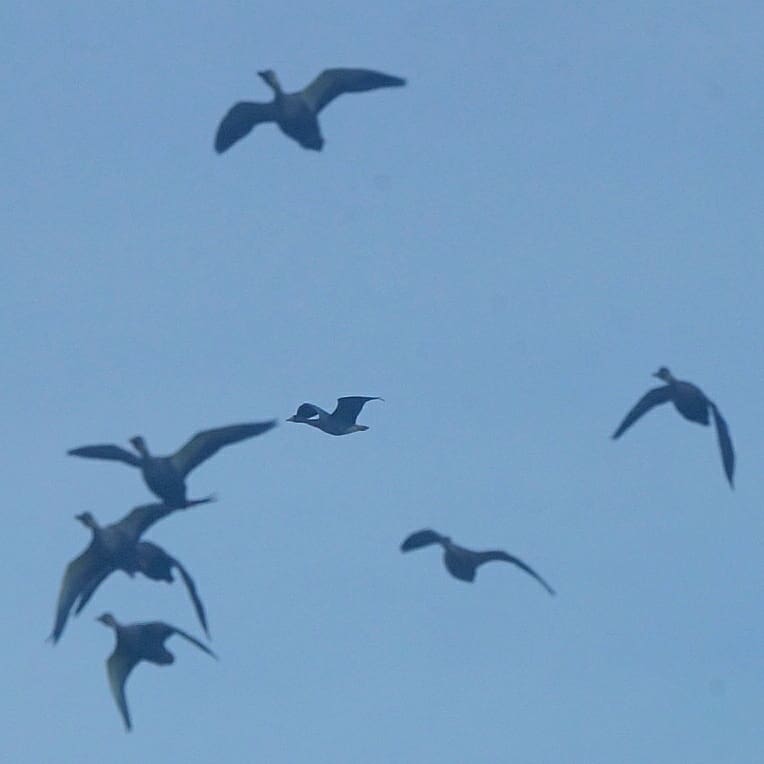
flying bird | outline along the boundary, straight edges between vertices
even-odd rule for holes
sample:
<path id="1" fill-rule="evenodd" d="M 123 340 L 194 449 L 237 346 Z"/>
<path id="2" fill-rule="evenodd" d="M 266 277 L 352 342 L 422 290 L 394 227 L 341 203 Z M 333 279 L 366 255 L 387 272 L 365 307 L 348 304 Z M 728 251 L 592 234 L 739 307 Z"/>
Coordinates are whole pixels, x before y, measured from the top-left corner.
<path id="1" fill-rule="evenodd" d="M 709 425 L 709 409 L 714 421 L 725 474 L 731 487 L 735 487 L 733 483 L 735 456 L 727 424 L 715 404 L 695 385 L 689 382 L 676 379 L 666 367 L 662 367 L 652 375 L 662 380 L 667 384 L 649 390 L 628 413 L 612 436 L 616 440 L 637 420 L 655 406 L 671 401 L 682 416 L 687 419 L 705 426 Z"/>
<path id="2" fill-rule="evenodd" d="M 169 456 L 154 456 L 149 453 L 145 440 L 140 436 L 133 437 L 130 442 L 136 450 L 137 454 L 116 445 L 109 444 L 85 446 L 69 450 L 67 454 L 88 458 L 119 461 L 140 469 L 144 480 L 149 489 L 167 505 L 180 508 L 187 506 L 185 478 L 192 470 L 215 454 L 222 447 L 256 436 L 268 431 L 276 425 L 276 419 L 262 422 L 233 425 L 197 432 L 181 449 Z"/>
<path id="3" fill-rule="evenodd" d="M 478 552 L 454 544 L 450 538 L 442 535 L 430 529 L 424 529 L 413 533 L 404 540 L 400 547 L 402 552 L 406 552 L 433 544 L 439 544 L 443 548 L 445 568 L 456 578 L 468 582 L 474 581 L 478 567 L 486 562 L 495 561 L 503 561 L 511 563 L 517 566 L 537 580 L 552 596 L 555 592 L 542 577 L 537 574 L 533 569 L 519 559 L 501 550 L 495 550 Z"/>
<path id="4" fill-rule="evenodd" d="M 193 580 L 181 563 L 156 544 L 139 540 L 143 533 L 152 525 L 177 509 L 163 504 L 151 504 L 135 508 L 119 521 L 103 527 L 99 525 L 91 513 L 85 512 L 75 517 L 92 531 L 91 543 L 79 556 L 69 563 L 64 574 L 57 603 L 54 626 L 50 638 L 55 644 L 62 634 L 72 607 L 76 604 L 75 614 L 80 612 L 98 587 L 113 571 L 122 570 L 132 577 L 136 573 L 141 573 L 154 580 L 173 581 L 172 568 L 177 569 L 186 586 L 198 617 L 205 631 L 209 635 L 205 611 Z M 208 498 L 191 503 L 196 504 L 208 503 Z"/>
<path id="5" fill-rule="evenodd" d="M 329 434 L 338 436 L 368 430 L 368 426 L 356 424 L 356 420 L 363 406 L 369 401 L 384 399 L 377 397 L 349 396 L 338 399 L 336 408 L 331 414 L 317 406 L 309 403 L 304 403 L 299 406 L 296 413 L 286 420 L 290 422 L 304 423 L 317 428 Z"/>
<path id="6" fill-rule="evenodd" d="M 337 97 L 344 93 L 361 92 L 386 87 L 397 87 L 405 85 L 405 79 L 370 70 L 342 68 L 326 69 L 303 89 L 293 93 L 284 93 L 275 73 L 271 69 L 257 73 L 273 91 L 275 97 L 269 103 L 238 102 L 225 115 L 218 128 L 215 139 L 215 150 L 221 154 L 249 133 L 256 125 L 267 122 L 275 122 L 283 133 L 295 140 L 304 148 L 320 151 L 324 143 L 317 117 L 321 110 Z"/>
<path id="7" fill-rule="evenodd" d="M 143 660 L 158 665 L 168 665 L 174 662 L 174 655 L 164 646 L 164 642 L 171 636 L 176 634 L 184 638 L 212 657 L 218 658 L 207 646 L 182 630 L 162 622 L 137 623 L 126 625 L 120 624 L 111 613 L 103 613 L 96 620 L 114 629 L 116 634 L 116 646 L 106 662 L 108 679 L 112 693 L 128 731 L 133 728 L 125 694 L 125 683 L 133 668 Z"/>

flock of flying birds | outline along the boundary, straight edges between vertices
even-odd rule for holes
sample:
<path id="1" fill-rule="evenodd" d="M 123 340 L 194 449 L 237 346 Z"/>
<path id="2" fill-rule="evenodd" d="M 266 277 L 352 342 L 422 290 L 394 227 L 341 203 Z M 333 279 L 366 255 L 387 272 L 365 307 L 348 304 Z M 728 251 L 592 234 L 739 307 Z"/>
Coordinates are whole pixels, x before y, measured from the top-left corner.
<path id="1" fill-rule="evenodd" d="M 154 523 L 177 511 L 215 501 L 214 495 L 192 500 L 187 497 L 186 480 L 189 473 L 223 447 L 260 435 L 275 427 L 276 420 L 219 427 L 197 433 L 184 446 L 170 456 L 152 456 L 142 436 L 130 439 L 134 452 L 113 444 L 84 446 L 70 450 L 69 454 L 86 458 L 118 461 L 139 469 L 146 485 L 162 502 L 137 507 L 117 522 L 102 527 L 88 511 L 75 517 L 93 534 L 89 546 L 67 566 L 62 582 L 50 639 L 55 643 L 60 639 L 72 608 L 78 615 L 103 581 L 114 571 L 121 570 L 132 577 L 138 572 L 153 580 L 172 582 L 174 569 L 179 574 L 187 589 L 202 628 L 209 639 L 206 611 L 192 578 L 181 562 L 157 545 L 141 538 Z M 366 69 L 326 69 L 301 91 L 285 94 L 273 70 L 258 73 L 275 94 L 269 103 L 238 102 L 223 117 L 215 136 L 214 149 L 221 154 L 263 122 L 275 122 L 282 131 L 306 149 L 321 150 L 324 142 L 317 119 L 319 112 L 340 94 L 404 85 L 406 80 Z M 175 661 L 163 643 L 173 635 L 181 636 L 211 656 L 215 655 L 204 643 L 180 629 L 162 622 L 122 624 L 109 612 L 96 619 L 116 632 L 116 645 L 106 664 L 110 687 L 128 731 L 132 725 L 125 694 L 125 683 L 132 669 L 143 660 L 163 666 Z M 696 385 L 677 379 L 663 366 L 654 375 L 666 383 L 647 392 L 628 413 L 612 436 L 615 440 L 653 407 L 671 401 L 684 418 L 707 426 L 713 416 L 726 477 L 733 486 L 734 452 L 727 425 L 715 404 Z M 457 579 L 474 582 L 478 566 L 490 561 L 510 562 L 534 578 L 553 596 L 554 590 L 536 571 L 516 557 L 500 550 L 474 551 L 458 545 L 430 528 L 411 533 L 401 544 L 402 553 L 430 545 L 441 545 L 446 570 Z M 337 437 L 369 429 L 355 422 L 365 403 L 381 398 L 353 396 L 340 398 L 332 414 L 311 403 L 303 403 L 287 421 L 307 424 Z"/>

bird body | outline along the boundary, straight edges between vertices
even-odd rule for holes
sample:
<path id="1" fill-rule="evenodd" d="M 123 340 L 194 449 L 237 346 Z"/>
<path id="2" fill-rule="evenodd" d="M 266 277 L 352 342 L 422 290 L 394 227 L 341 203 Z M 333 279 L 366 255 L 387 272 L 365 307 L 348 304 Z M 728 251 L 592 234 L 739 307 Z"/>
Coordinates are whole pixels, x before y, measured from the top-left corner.
<path id="1" fill-rule="evenodd" d="M 320 151 L 324 143 L 318 120 L 318 113 L 335 98 L 344 93 L 365 91 L 383 87 L 403 86 L 405 79 L 365 69 L 334 68 L 325 70 L 302 90 L 291 93 L 284 92 L 275 73 L 271 70 L 257 72 L 273 91 L 275 97 L 269 103 L 239 102 L 230 109 L 219 125 L 215 139 L 215 150 L 220 154 L 245 136 L 258 124 L 274 121 L 285 135 L 290 137 L 306 149 Z"/>
<path id="2" fill-rule="evenodd" d="M 213 455 L 223 447 L 266 432 L 275 426 L 276 419 L 262 422 L 233 425 L 198 432 L 181 448 L 170 456 L 156 456 L 151 454 L 143 437 L 137 436 L 130 440 L 137 454 L 112 444 L 90 445 L 69 450 L 67 454 L 88 458 L 119 461 L 140 469 L 145 483 L 152 492 L 170 507 L 182 508 L 201 500 L 188 500 L 186 493 L 186 477 L 193 469 Z M 212 497 L 207 497 L 204 501 L 209 501 Z"/>
<path id="3" fill-rule="evenodd" d="M 699 387 L 689 382 L 676 379 L 666 367 L 661 367 L 653 376 L 663 380 L 666 384 L 648 391 L 631 409 L 611 437 L 616 440 L 633 424 L 653 407 L 671 401 L 684 418 L 708 427 L 712 416 L 715 424 L 724 470 L 730 486 L 733 486 L 735 455 L 728 427 L 718 408 L 703 392 Z"/>
<path id="4" fill-rule="evenodd" d="M 501 550 L 493 550 L 477 552 L 455 544 L 449 537 L 440 534 L 430 529 L 425 529 L 413 533 L 406 538 L 401 545 L 401 551 L 405 552 L 438 543 L 443 549 L 443 558 L 446 569 L 457 579 L 468 582 L 473 582 L 479 566 L 490 561 L 503 561 L 511 563 L 520 568 L 537 580 L 550 594 L 554 595 L 554 591 L 541 576 L 519 559 Z"/>
<path id="5" fill-rule="evenodd" d="M 163 622 L 138 623 L 125 625 L 119 623 L 111 613 L 104 613 L 97 620 L 114 629 L 116 636 L 115 648 L 107 660 L 107 673 L 112 694 L 123 718 L 127 731 L 133 728 L 125 694 L 125 683 L 130 673 L 142 660 L 159 665 L 168 665 L 174 663 L 174 655 L 164 646 L 164 642 L 171 636 L 176 634 L 184 638 L 212 657 L 217 657 L 210 649 L 198 640 L 181 630 Z"/>
<path id="6" fill-rule="evenodd" d="M 337 436 L 368 430 L 368 426 L 356 424 L 356 419 L 366 402 L 373 400 L 383 400 L 377 397 L 349 396 L 338 399 L 336 408 L 331 414 L 314 404 L 304 403 L 299 406 L 295 414 L 286 421 L 307 424 L 329 434 Z"/>
<path id="7" fill-rule="evenodd" d="M 163 504 L 152 504 L 135 508 L 118 522 L 101 527 L 89 512 L 76 516 L 78 520 L 91 529 L 92 538 L 88 547 L 67 566 L 62 582 L 57 603 L 54 626 L 50 638 L 55 644 L 62 634 L 72 607 L 76 605 L 75 613 L 79 613 L 101 583 L 114 571 L 121 570 L 131 576 L 139 572 L 155 580 L 173 581 L 171 570 L 174 566 L 180 572 L 202 625 L 207 633 L 206 615 L 193 581 L 180 563 L 155 544 L 139 541 L 142 535 L 151 525 L 177 509 Z M 206 499 L 194 503 L 206 503 Z"/>

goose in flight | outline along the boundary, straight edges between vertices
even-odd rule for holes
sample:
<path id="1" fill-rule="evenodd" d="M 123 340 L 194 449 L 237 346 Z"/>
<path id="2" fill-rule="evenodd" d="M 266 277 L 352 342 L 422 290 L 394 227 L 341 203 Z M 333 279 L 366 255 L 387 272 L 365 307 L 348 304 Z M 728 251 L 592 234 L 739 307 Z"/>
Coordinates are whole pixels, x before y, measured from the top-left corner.
<path id="1" fill-rule="evenodd" d="M 336 408 L 331 414 L 317 406 L 309 403 L 304 403 L 299 406 L 296 413 L 286 420 L 290 422 L 304 423 L 317 428 L 329 434 L 338 436 L 368 430 L 368 426 L 356 424 L 356 420 L 363 406 L 369 401 L 384 399 L 377 397 L 349 396 L 338 399 Z"/>
<path id="2" fill-rule="evenodd" d="M 179 508 L 187 506 L 185 478 L 192 470 L 215 454 L 222 447 L 262 434 L 277 425 L 275 420 L 261 422 L 233 425 L 197 432 L 181 449 L 169 456 L 154 456 L 149 453 L 145 440 L 140 436 L 133 437 L 130 441 L 137 453 L 129 451 L 119 446 L 109 444 L 85 446 L 69 450 L 67 454 L 88 458 L 119 461 L 140 469 L 144 480 L 149 489 L 169 506 Z"/>
<path id="3" fill-rule="evenodd" d="M 215 139 L 215 150 L 221 154 L 249 133 L 256 125 L 267 122 L 275 122 L 283 133 L 295 140 L 304 148 L 320 151 L 324 143 L 317 117 L 320 111 L 337 97 L 344 93 L 361 92 L 384 87 L 396 87 L 405 85 L 405 79 L 370 70 L 342 68 L 326 69 L 303 90 L 292 93 L 284 93 L 275 73 L 271 69 L 257 73 L 273 91 L 274 99 L 267 103 L 249 102 L 245 101 L 236 103 L 223 118 L 218 128 Z"/>
<path id="4" fill-rule="evenodd" d="M 690 382 L 679 380 L 672 375 L 668 368 L 662 367 L 653 375 L 667 384 L 649 390 L 628 413 L 611 437 L 616 440 L 636 421 L 655 406 L 671 401 L 682 416 L 687 419 L 705 426 L 709 425 L 709 409 L 714 419 L 724 470 L 730 486 L 734 488 L 733 481 L 735 456 L 727 424 L 715 404 L 696 386 Z"/>
<path id="5" fill-rule="evenodd" d="M 444 563 L 446 568 L 455 578 L 469 582 L 474 582 L 478 566 L 490 561 L 503 561 L 511 563 L 520 568 L 537 580 L 551 595 L 556 594 L 545 580 L 526 564 L 519 559 L 500 550 L 477 552 L 454 544 L 449 537 L 443 536 L 430 529 L 424 529 L 413 533 L 406 538 L 401 545 L 401 551 L 405 552 L 434 544 L 440 544 L 444 552 Z"/>
<path id="6" fill-rule="evenodd" d="M 181 563 L 158 546 L 149 542 L 140 541 L 140 537 L 149 527 L 176 509 L 163 504 L 151 504 L 135 508 L 118 522 L 101 527 L 90 512 L 85 512 L 75 517 L 92 531 L 92 538 L 88 547 L 76 558 L 69 563 L 64 574 L 57 603 L 54 626 L 50 638 L 54 643 L 58 641 L 65 627 L 70 610 L 77 603 L 75 613 L 80 612 L 98 587 L 113 571 L 122 570 L 131 576 L 139 572 L 154 580 L 173 581 L 172 568 L 177 569 L 185 583 L 199 619 L 205 631 L 209 636 L 205 611 L 192 579 Z M 203 499 L 189 504 L 205 504 L 209 499 Z"/>
<path id="7" fill-rule="evenodd" d="M 143 660 L 159 665 L 168 665 L 174 662 L 174 655 L 164 646 L 164 642 L 171 636 L 178 634 L 212 657 L 218 658 L 208 647 L 198 640 L 182 630 L 162 622 L 137 623 L 126 625 L 120 624 L 111 613 L 105 613 L 96 620 L 114 629 L 116 634 L 116 646 L 106 662 L 108 677 L 111 691 L 124 721 L 127 730 L 131 731 L 132 725 L 125 694 L 125 684 L 131 670 Z"/>

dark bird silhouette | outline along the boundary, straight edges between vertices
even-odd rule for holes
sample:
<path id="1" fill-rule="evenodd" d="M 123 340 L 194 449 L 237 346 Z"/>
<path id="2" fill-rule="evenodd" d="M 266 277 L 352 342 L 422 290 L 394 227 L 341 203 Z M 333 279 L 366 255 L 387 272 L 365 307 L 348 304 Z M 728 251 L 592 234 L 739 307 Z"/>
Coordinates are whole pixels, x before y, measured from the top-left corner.
<path id="1" fill-rule="evenodd" d="M 140 436 L 133 437 L 129 442 L 136 448 L 137 454 L 112 444 L 86 446 L 69 450 L 68 454 L 82 457 L 106 460 L 116 460 L 140 469 L 144 480 L 149 489 L 167 505 L 180 508 L 187 506 L 185 478 L 192 470 L 215 454 L 222 447 L 262 434 L 277 425 L 275 420 L 261 422 L 233 425 L 199 432 L 175 453 L 169 456 L 154 456 L 149 453 L 145 440 Z"/>
<path id="2" fill-rule="evenodd" d="M 128 731 L 132 728 L 131 720 L 125 694 L 125 683 L 130 673 L 139 662 L 145 661 L 160 665 L 168 665 L 174 662 L 174 655 L 164 646 L 164 642 L 171 636 L 176 634 L 184 638 L 212 657 L 218 658 L 207 646 L 182 630 L 162 622 L 137 623 L 126 625 L 120 624 L 111 613 L 106 613 L 95 619 L 114 629 L 116 634 L 116 646 L 106 662 L 108 678 L 112 694 L 116 702 Z"/>
<path id="3" fill-rule="evenodd" d="M 474 582 L 478 566 L 490 561 L 504 561 L 516 565 L 537 580 L 550 594 L 555 595 L 554 591 L 541 576 L 519 559 L 501 550 L 496 550 L 477 552 L 454 544 L 449 537 L 443 536 L 430 529 L 423 529 L 408 536 L 401 545 L 401 551 L 405 552 L 434 544 L 438 544 L 442 546 L 444 553 L 444 564 L 448 571 L 458 579 L 469 582 Z"/>
<path id="4" fill-rule="evenodd" d="M 689 382 L 676 379 L 666 367 L 662 367 L 652 375 L 662 380 L 667 384 L 649 390 L 628 413 L 612 436 L 616 440 L 637 420 L 655 406 L 671 401 L 682 416 L 687 419 L 705 426 L 709 425 L 709 409 L 714 420 L 725 473 L 731 487 L 734 487 L 733 482 L 735 455 L 727 424 L 715 404 L 696 386 Z"/>
<path id="5" fill-rule="evenodd" d="M 172 569 L 176 568 L 184 581 L 204 631 L 208 634 L 206 614 L 192 579 L 181 563 L 155 544 L 139 540 L 143 533 L 153 524 L 177 509 L 163 504 L 152 504 L 135 508 L 119 521 L 103 527 L 99 526 L 92 514 L 87 511 L 75 517 L 92 531 L 91 543 L 79 556 L 69 563 L 64 574 L 57 603 L 54 626 L 50 638 L 54 643 L 58 641 L 65 627 L 71 608 L 77 603 L 75 613 L 80 612 L 98 587 L 113 571 L 122 570 L 132 577 L 136 573 L 141 573 L 154 580 L 173 581 Z M 210 499 L 203 499 L 189 504 L 207 503 Z"/>
<path id="6" fill-rule="evenodd" d="M 314 404 L 304 403 L 299 406 L 295 414 L 286 420 L 290 422 L 304 423 L 317 428 L 329 434 L 338 436 L 368 430 L 368 426 L 356 424 L 356 419 L 366 402 L 374 400 L 384 400 L 377 397 L 350 396 L 339 398 L 335 410 L 330 414 Z"/>
<path id="7" fill-rule="evenodd" d="M 335 68 L 325 70 L 301 91 L 285 94 L 273 70 L 262 71 L 257 73 L 274 92 L 274 99 L 269 103 L 238 102 L 228 112 L 219 125 L 215 139 L 215 150 L 220 154 L 248 134 L 256 125 L 267 122 L 275 122 L 283 133 L 295 140 L 304 148 L 320 151 L 324 143 L 317 117 L 321 110 L 342 93 L 361 92 L 386 87 L 394 87 L 406 85 L 404 79 L 374 71 L 362 69 Z"/>

